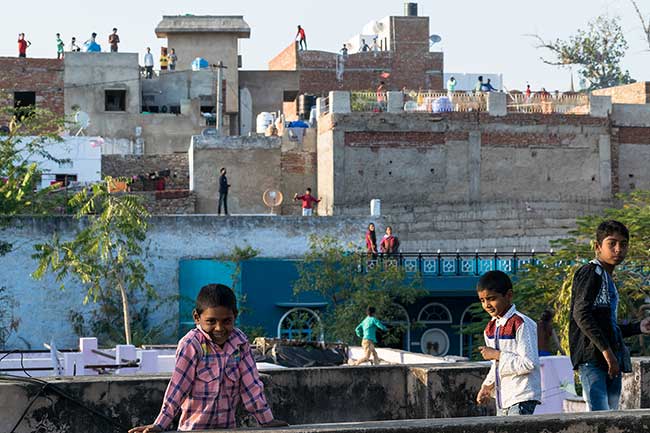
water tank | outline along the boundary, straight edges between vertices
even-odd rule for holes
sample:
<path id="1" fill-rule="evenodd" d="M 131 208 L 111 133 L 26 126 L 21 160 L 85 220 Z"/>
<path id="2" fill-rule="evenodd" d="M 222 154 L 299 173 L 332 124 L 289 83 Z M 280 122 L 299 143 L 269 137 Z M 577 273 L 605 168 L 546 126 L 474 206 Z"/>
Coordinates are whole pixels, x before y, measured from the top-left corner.
<path id="1" fill-rule="evenodd" d="M 298 113 L 300 119 L 304 120 L 308 120 L 312 107 L 316 106 L 316 96 L 312 95 L 303 94 L 299 96 Z"/>
<path id="2" fill-rule="evenodd" d="M 256 119 L 256 132 L 259 134 L 264 134 L 268 126 L 272 124 L 274 120 L 273 114 L 269 112 L 261 112 Z"/>
<path id="3" fill-rule="evenodd" d="M 406 2 L 404 5 L 405 10 L 404 14 L 405 16 L 414 17 L 418 16 L 418 7 L 417 3 L 411 2 Z"/>

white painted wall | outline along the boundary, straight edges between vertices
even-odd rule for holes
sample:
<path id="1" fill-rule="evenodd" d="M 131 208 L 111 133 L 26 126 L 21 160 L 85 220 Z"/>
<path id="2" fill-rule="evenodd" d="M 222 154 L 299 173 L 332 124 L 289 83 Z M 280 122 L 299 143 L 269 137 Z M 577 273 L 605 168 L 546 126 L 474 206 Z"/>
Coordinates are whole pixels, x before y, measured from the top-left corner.
<path id="1" fill-rule="evenodd" d="M 101 138 L 97 137 L 73 136 L 65 136 L 62 142 L 52 142 L 45 145 L 45 150 L 53 157 L 59 159 L 71 159 L 69 163 L 61 165 L 40 155 L 34 155 L 30 157 L 30 161 L 38 164 L 43 173 L 41 184 L 41 189 L 49 186 L 51 181 L 55 180 L 55 175 L 60 174 L 77 175 L 77 182 L 84 183 L 89 183 L 96 182 L 101 180 L 101 157 L 102 151 Z M 35 140 L 35 137 L 25 137 L 23 141 Z"/>

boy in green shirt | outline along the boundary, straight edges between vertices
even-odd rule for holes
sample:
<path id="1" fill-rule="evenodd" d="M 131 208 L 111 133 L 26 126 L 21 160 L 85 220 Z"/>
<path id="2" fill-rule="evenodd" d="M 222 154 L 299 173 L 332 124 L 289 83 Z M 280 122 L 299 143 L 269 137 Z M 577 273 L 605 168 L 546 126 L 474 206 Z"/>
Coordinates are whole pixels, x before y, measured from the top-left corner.
<path id="1" fill-rule="evenodd" d="M 57 54 L 57 59 L 63 59 L 64 55 L 64 43 L 62 39 L 61 38 L 59 33 L 56 34 Z"/>
<path id="2" fill-rule="evenodd" d="M 387 329 L 379 320 L 374 317 L 376 310 L 374 307 L 370 306 L 366 309 L 367 317 L 356 327 L 355 331 L 358 336 L 362 338 L 362 346 L 364 350 L 364 356 L 360 359 L 352 363 L 352 365 L 359 365 L 370 360 L 372 365 L 379 365 L 379 357 L 374 346 L 377 342 L 376 335 L 376 330 L 380 329 L 385 332 Z"/>

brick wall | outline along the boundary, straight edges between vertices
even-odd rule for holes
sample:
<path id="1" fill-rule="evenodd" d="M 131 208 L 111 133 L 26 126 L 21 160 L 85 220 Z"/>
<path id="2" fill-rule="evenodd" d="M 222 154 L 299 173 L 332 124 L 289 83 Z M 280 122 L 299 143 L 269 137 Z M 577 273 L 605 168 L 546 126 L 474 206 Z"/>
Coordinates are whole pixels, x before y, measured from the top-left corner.
<path id="1" fill-rule="evenodd" d="M 176 190 L 176 191 L 142 192 L 136 193 L 144 198 L 144 205 L 151 214 L 156 215 L 172 215 L 195 214 L 196 196 L 190 190 Z"/>
<path id="2" fill-rule="evenodd" d="M 298 51 L 294 42 L 269 62 L 269 70 L 299 70 L 299 92 L 311 94 L 325 94 L 332 90 L 368 90 L 377 88 L 380 81 L 384 81 L 388 90 L 397 90 L 406 87 L 410 89 L 423 89 L 443 90 L 444 55 L 439 52 L 429 52 L 429 17 L 391 17 L 392 34 L 389 51 L 357 53 L 349 53 L 345 62 L 343 78 L 340 82 L 336 77 L 337 53 L 312 50 Z M 379 77 L 383 71 L 391 75 L 387 78 Z"/>
<path id="3" fill-rule="evenodd" d="M 64 68 L 62 60 L 50 59 L 0 57 L 0 103 L 12 106 L 14 105 L 14 92 L 35 92 L 36 100 L 36 107 L 46 109 L 58 116 L 64 116 L 64 87 L 63 78 Z"/>
<path id="4" fill-rule="evenodd" d="M 189 164 L 187 154 L 166 154 L 164 155 L 102 155 L 101 171 L 102 177 L 106 176 L 117 177 L 131 177 L 168 169 L 172 171 L 172 176 L 166 180 L 166 189 L 178 189 L 183 190 L 189 189 Z M 142 190 L 142 182 L 134 182 L 132 185 L 132 190 Z"/>
<path id="5" fill-rule="evenodd" d="M 631 84 L 592 91 L 594 95 L 607 96 L 612 96 L 612 103 L 625 104 L 646 104 L 650 103 L 650 82 L 640 82 Z"/>
<path id="6" fill-rule="evenodd" d="M 297 70 L 297 60 L 298 44 L 295 42 L 293 42 L 269 62 L 269 70 Z"/>

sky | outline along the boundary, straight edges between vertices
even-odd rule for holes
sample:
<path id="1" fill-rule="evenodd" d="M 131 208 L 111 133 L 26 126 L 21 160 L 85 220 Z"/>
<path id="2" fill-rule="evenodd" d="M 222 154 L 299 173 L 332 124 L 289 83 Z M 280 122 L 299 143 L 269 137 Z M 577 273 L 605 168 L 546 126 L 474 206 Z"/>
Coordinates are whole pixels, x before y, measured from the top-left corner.
<path id="1" fill-rule="evenodd" d="M 266 70 L 269 60 L 292 42 L 298 23 L 305 28 L 310 49 L 337 51 L 351 36 L 360 33 L 366 23 L 391 15 L 403 15 L 403 0 L 329 0 L 325 1 L 305 0 L 156 0 L 113 0 L 109 2 L 72 0 L 33 0 L 27 3 L 3 0 L 3 24 L 0 28 L 0 56 L 17 56 L 17 33 L 24 32 L 33 45 L 28 50 L 28 57 L 56 57 L 55 33 L 60 32 L 67 47 L 72 36 L 83 42 L 95 31 L 103 50 L 108 48 L 107 37 L 113 27 L 117 27 L 121 40 L 120 51 L 143 53 L 148 45 L 155 54 L 166 41 L 156 37 L 154 30 L 163 15 L 189 14 L 200 15 L 243 15 L 252 30 L 250 39 L 241 41 L 240 51 L 243 56 L 243 70 Z M 442 41 L 433 48 L 445 53 L 445 72 L 460 73 L 503 73 L 504 85 L 510 89 L 522 89 L 528 81 L 534 89 L 567 90 L 571 81 L 569 70 L 546 65 L 539 59 L 544 53 L 536 48 L 530 34 L 538 34 L 546 39 L 566 38 L 600 14 L 621 17 L 623 28 L 630 47 L 623 63 L 635 79 L 650 81 L 650 52 L 645 44 L 641 24 L 629 0 L 496 0 L 491 2 L 474 0 L 419 0 L 419 15 L 430 17 L 430 32 L 442 36 Z M 650 19 L 650 0 L 638 0 L 646 15 Z"/>

